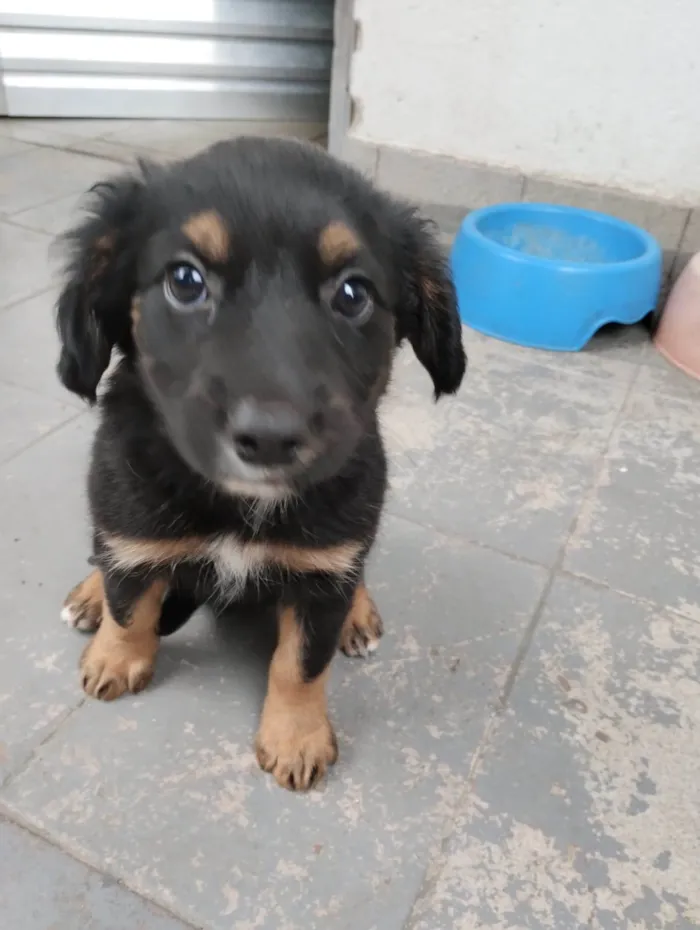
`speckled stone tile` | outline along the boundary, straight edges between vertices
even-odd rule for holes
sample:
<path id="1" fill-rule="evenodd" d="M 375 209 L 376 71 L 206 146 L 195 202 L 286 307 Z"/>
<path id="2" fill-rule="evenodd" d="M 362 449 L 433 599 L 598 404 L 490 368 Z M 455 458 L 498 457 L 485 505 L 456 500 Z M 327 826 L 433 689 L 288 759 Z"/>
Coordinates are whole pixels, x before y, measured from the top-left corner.
<path id="1" fill-rule="evenodd" d="M 53 275 L 49 254 L 50 236 L 3 222 L 0 217 L 0 278 L 2 285 L 0 292 L 0 311 L 7 306 L 44 290 L 50 285 Z"/>
<path id="2" fill-rule="evenodd" d="M 31 151 L 31 146 L 23 142 L 8 136 L 2 135 L 0 129 L 0 159 L 10 155 L 14 155 Z M 1 124 L 5 120 L 0 120 Z"/>
<path id="3" fill-rule="evenodd" d="M 697 775 L 700 752 L 700 624 L 571 579 L 556 582 L 520 680 L 515 685 L 510 709 L 481 763 L 470 798 L 461 813 L 443 859 L 435 863 L 409 923 L 411 930 L 513 930 L 517 928 L 555 928 L 559 930 L 689 930 L 700 926 L 700 890 L 697 868 L 700 857 L 700 782 Z"/>
<path id="4" fill-rule="evenodd" d="M 316 123 L 263 121 L 223 120 L 180 121 L 172 120 L 138 120 L 125 127 L 106 132 L 101 138 L 110 143 L 121 143 L 127 146 L 167 153 L 181 157 L 187 157 L 216 142 L 245 134 L 269 136 L 282 136 L 307 140 L 312 140 L 322 135 L 326 129 L 324 125 Z"/>
<path id="5" fill-rule="evenodd" d="M 56 366 L 59 355 L 59 343 L 54 320 L 57 291 L 51 289 L 0 312 L 0 379 L 23 388 L 31 392 L 43 394 L 52 398 L 61 404 L 82 411 L 86 409 L 85 403 L 64 388 L 60 383 L 56 373 Z"/>
<path id="6" fill-rule="evenodd" d="M 612 441 L 596 491 L 587 499 L 565 557 L 565 567 L 571 571 L 605 583 L 621 591 L 637 595 L 700 620 L 700 579 L 698 515 L 697 501 L 700 484 L 700 384 L 669 367 L 644 366 Z"/>
<path id="7" fill-rule="evenodd" d="M 80 193 L 89 189 L 91 185 L 124 169 L 124 165 L 104 159 L 54 148 L 33 147 L 30 152 L 12 155 L 3 159 L 0 175 L 0 212 L 11 215 L 65 196 L 72 193 Z"/>
<path id="8" fill-rule="evenodd" d="M 78 703 L 81 697 L 75 678 L 76 652 L 57 616 L 64 596 L 83 571 L 88 537 L 83 498 L 91 420 L 87 414 L 79 417 L 0 468 L 0 563 L 3 572 L 0 599 L 0 780 L 24 761 L 28 755 Z"/>
<path id="9" fill-rule="evenodd" d="M 397 519 L 388 519 L 368 578 L 389 630 L 378 652 L 368 662 L 337 658 L 329 698 L 342 754 L 325 787 L 304 797 L 284 792 L 257 769 L 251 747 L 263 691 L 270 628 L 262 621 L 214 624 L 200 616 L 163 645 L 155 688 L 107 706 L 88 701 L 37 754 L 29 767 L 3 791 L 0 800 L 87 860 L 101 866 L 136 890 L 209 928 L 351 928 L 399 930 L 408 914 L 434 847 L 462 790 L 471 759 L 545 581 L 544 570 L 442 536 Z M 84 640 L 66 630 L 63 647 L 76 658 Z"/>
<path id="10" fill-rule="evenodd" d="M 567 367 L 563 361 L 464 333 L 471 364 L 459 394 L 433 405 L 430 382 L 407 347 L 398 356 L 392 387 L 381 412 L 390 454 L 392 493 L 389 504 L 391 512 L 544 564 L 552 564 L 593 481 L 610 433 L 637 366 L 613 357 L 576 357 Z"/>
<path id="11" fill-rule="evenodd" d="M 42 396 L 34 391 L 0 381 L 0 464 L 6 462 L 45 435 L 78 414 L 75 406 L 47 396 Z"/>
<path id="12" fill-rule="evenodd" d="M 13 225 L 19 225 L 34 230 L 47 233 L 54 237 L 68 230 L 80 217 L 80 208 L 84 200 L 84 192 L 69 194 L 65 196 L 14 214 L 12 218 Z M 109 166 L 106 166 L 105 177 L 112 173 Z"/>
<path id="13" fill-rule="evenodd" d="M 89 119 L 62 119 L 10 118 L 0 120 L 0 136 L 39 144 L 60 146 L 65 140 L 88 139 L 124 130 L 131 124 L 129 120 Z"/>
<path id="14" fill-rule="evenodd" d="M 533 349 L 493 338 L 463 326 L 464 340 L 471 357 L 477 364 L 496 355 L 507 356 L 517 362 L 534 362 L 569 371 L 576 371 L 598 377 L 615 378 L 629 382 L 632 372 L 631 366 L 635 367 L 643 360 L 644 354 L 651 341 L 648 329 L 644 323 L 628 326 L 611 324 L 598 331 L 580 352 L 561 352 Z"/>
<path id="15" fill-rule="evenodd" d="M 186 930 L 187 925 L 169 916 L 121 887 L 112 879 L 97 873 L 14 824 L 0 819 L 0 909 L 5 927 L 21 930 L 147 930 Z"/>

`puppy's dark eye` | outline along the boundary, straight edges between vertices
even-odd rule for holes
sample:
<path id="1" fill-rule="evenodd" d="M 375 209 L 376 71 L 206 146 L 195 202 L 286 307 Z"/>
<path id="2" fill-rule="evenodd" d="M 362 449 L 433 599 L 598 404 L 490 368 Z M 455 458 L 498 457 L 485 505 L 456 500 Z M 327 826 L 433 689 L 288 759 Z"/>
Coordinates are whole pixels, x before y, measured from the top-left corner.
<path id="1" fill-rule="evenodd" d="M 349 277 L 342 281 L 337 288 L 331 300 L 331 306 L 333 310 L 355 323 L 360 324 L 366 321 L 372 313 L 374 306 L 374 300 L 370 285 L 360 277 Z"/>
<path id="2" fill-rule="evenodd" d="M 167 269 L 164 279 L 164 293 L 169 303 L 178 310 L 189 310 L 194 309 L 206 303 L 209 297 L 209 292 L 202 273 L 192 264 L 185 262 L 179 262 L 172 265 Z"/>

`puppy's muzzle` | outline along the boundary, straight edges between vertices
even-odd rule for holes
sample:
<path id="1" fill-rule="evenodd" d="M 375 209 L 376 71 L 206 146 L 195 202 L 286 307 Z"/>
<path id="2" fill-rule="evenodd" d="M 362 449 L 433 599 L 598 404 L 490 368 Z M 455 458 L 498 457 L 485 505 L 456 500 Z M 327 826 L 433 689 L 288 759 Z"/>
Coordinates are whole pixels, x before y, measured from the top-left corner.
<path id="1" fill-rule="evenodd" d="M 291 404 L 286 402 L 265 402 L 247 399 L 239 402 L 230 418 L 231 440 L 238 458 L 247 465 L 265 468 L 287 469 L 299 464 L 308 465 L 316 457 L 318 445 L 317 439 L 320 425 L 318 413 L 308 419 Z"/>

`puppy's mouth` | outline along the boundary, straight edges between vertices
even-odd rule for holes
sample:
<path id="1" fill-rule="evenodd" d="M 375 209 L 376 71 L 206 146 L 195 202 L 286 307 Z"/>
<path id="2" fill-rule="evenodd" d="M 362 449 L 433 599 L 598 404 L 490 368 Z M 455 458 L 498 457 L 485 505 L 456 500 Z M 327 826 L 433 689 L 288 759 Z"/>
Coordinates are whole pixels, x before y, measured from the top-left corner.
<path id="1" fill-rule="evenodd" d="M 219 439 L 216 469 L 219 484 L 232 495 L 272 501 L 281 501 L 293 495 L 296 469 L 291 467 L 273 467 L 250 464 L 243 461 L 232 444 L 226 440 Z"/>
<path id="2" fill-rule="evenodd" d="M 310 486 L 330 478 L 342 469 L 358 438 L 353 430 L 348 430 L 343 441 L 331 443 L 319 443 L 318 447 L 306 447 L 298 451 L 286 465 L 275 465 L 246 462 L 232 442 L 221 436 L 218 441 L 215 469 L 217 483 L 232 495 L 276 502 L 281 502 L 302 492 Z"/>
<path id="3" fill-rule="evenodd" d="M 185 404 L 169 404 L 166 408 L 167 431 L 173 444 L 189 467 L 230 495 L 275 503 L 300 495 L 311 486 L 327 481 L 342 471 L 365 430 L 364 424 L 359 416 L 345 415 L 335 423 L 326 423 L 324 430 L 279 430 L 279 419 L 274 423 L 276 430 L 266 429 L 267 423 L 258 421 L 254 429 L 232 423 L 229 416 L 221 418 L 217 422 L 204 398 L 196 398 Z"/>

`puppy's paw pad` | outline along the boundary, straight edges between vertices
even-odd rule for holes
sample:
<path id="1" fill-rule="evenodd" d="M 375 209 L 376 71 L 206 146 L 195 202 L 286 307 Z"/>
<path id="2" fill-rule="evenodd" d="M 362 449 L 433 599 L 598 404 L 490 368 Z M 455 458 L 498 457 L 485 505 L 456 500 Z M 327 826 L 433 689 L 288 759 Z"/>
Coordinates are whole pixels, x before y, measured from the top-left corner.
<path id="1" fill-rule="evenodd" d="M 88 603 L 78 603 L 66 602 L 61 610 L 60 617 L 63 622 L 71 628 L 84 632 L 93 632 L 98 628 L 101 617 L 101 605 L 96 605 Z"/>
<path id="2" fill-rule="evenodd" d="M 104 593 L 101 573 L 96 569 L 69 593 L 65 601 L 60 615 L 62 621 L 72 628 L 85 632 L 93 632 L 100 626 L 103 604 Z"/>
<path id="3" fill-rule="evenodd" d="M 341 635 L 340 648 L 344 654 L 350 657 L 367 657 L 377 650 L 384 631 L 381 618 L 373 602 L 368 597 L 365 610 L 352 610 L 346 621 Z"/>
<path id="4" fill-rule="evenodd" d="M 289 721 L 289 728 L 283 726 L 275 726 L 274 731 L 263 724 L 257 738 L 255 747 L 258 763 L 264 771 L 272 774 L 281 787 L 294 791 L 306 791 L 317 785 L 324 777 L 329 767 L 336 762 L 338 755 L 337 741 L 329 722 L 325 719 L 314 729 L 303 733 L 295 732 L 294 721 Z"/>
<path id="5" fill-rule="evenodd" d="M 97 640 L 84 651 L 80 666 L 82 687 L 86 694 L 99 700 L 111 701 L 128 691 L 134 694 L 139 693 L 150 683 L 153 672 L 153 657 L 138 650 L 130 650 L 123 645 L 108 652 L 100 648 Z"/>

